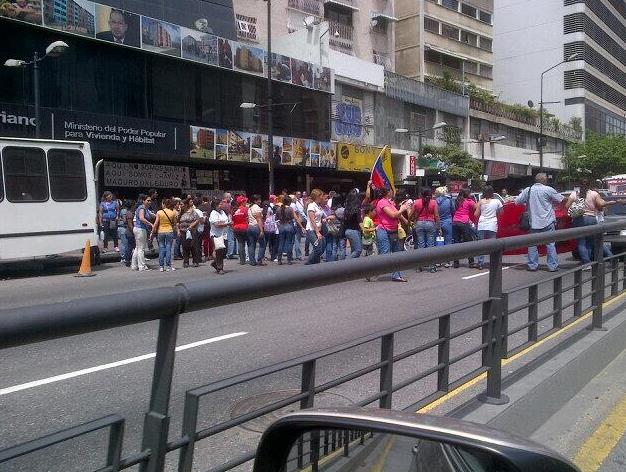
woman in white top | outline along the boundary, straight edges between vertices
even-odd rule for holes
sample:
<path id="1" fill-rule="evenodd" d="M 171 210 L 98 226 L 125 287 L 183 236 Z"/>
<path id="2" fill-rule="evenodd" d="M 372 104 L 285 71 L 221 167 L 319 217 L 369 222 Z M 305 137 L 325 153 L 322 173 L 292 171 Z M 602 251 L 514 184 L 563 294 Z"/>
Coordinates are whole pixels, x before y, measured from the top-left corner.
<path id="1" fill-rule="evenodd" d="M 305 264 L 315 264 L 320 263 L 321 256 L 325 249 L 325 240 L 322 233 L 322 228 L 324 221 L 323 201 L 324 197 L 324 193 L 319 189 L 315 189 L 311 191 L 310 198 L 311 202 L 307 208 L 307 222 L 306 227 L 307 239 L 313 247 L 308 260 Z"/>
<path id="2" fill-rule="evenodd" d="M 482 196 L 475 210 L 475 217 L 479 219 L 477 227 L 479 239 L 495 239 L 497 234 L 498 226 L 497 218 L 502 210 L 503 206 L 499 199 L 494 198 L 494 189 L 491 185 L 486 185 L 483 190 Z M 481 271 L 484 267 L 484 255 L 478 256 L 478 263 L 476 267 Z"/>
<path id="3" fill-rule="evenodd" d="M 213 201 L 212 210 L 209 217 L 210 227 L 210 236 L 213 242 L 214 254 L 214 259 L 210 265 L 216 270 L 217 274 L 224 274 L 223 263 L 227 249 L 227 233 L 228 227 L 233 223 L 230 217 L 226 212 L 226 207 L 231 204 L 228 199 L 223 199 L 218 203 Z"/>

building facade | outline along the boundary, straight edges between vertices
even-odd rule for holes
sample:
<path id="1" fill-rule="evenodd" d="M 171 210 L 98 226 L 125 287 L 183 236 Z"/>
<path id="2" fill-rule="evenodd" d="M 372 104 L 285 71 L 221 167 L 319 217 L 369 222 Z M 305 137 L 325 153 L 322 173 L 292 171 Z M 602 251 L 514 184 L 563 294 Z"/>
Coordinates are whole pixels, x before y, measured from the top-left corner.
<path id="1" fill-rule="evenodd" d="M 540 101 L 541 74 L 552 66 L 577 54 L 571 62 L 564 63 L 543 76 L 543 102 L 558 102 L 546 104 L 546 109 L 564 121 L 574 118 L 581 121 L 584 129 L 603 134 L 626 134 L 626 5 L 622 0 L 561 0 L 555 1 L 531 0 L 524 2 L 501 0 L 496 3 L 495 41 L 494 45 L 495 61 L 494 90 L 505 100 L 518 103 L 526 103 L 528 99 L 536 103 Z"/>
<path id="2" fill-rule="evenodd" d="M 227 190 L 267 193 L 267 157 L 269 153 L 267 113 L 262 107 L 242 108 L 241 103 L 264 104 L 267 100 L 267 66 L 265 50 L 236 40 L 234 8 L 224 8 L 225 1 L 184 0 L 188 13 L 178 11 L 181 0 L 168 0 L 151 9 L 147 3 L 133 0 L 97 3 L 82 0 L 66 2 L 66 18 L 51 19 L 61 0 L 44 0 L 41 17 L 29 22 L 0 17 L 0 30 L 14 40 L 0 46 L 0 59 L 30 59 L 34 51 L 43 52 L 52 41 L 63 40 L 70 46 L 64 55 L 43 60 L 40 65 L 41 129 L 43 138 L 89 141 L 95 160 L 105 160 L 100 183 L 124 196 L 152 187 L 162 188 L 164 192 Z M 331 97 L 330 69 L 276 54 L 272 59 L 272 71 L 289 71 L 274 75 L 273 99 L 275 103 L 297 103 L 297 111 L 282 106 L 275 109 L 273 123 L 274 149 L 280 149 L 281 163 L 275 172 L 277 188 L 305 187 L 307 176 L 331 174 L 335 168 L 329 121 Z M 32 69 L 1 67 L 0 117 L 21 117 L 25 119 L 0 119 L 0 136 L 35 137 Z M 137 44 L 116 44 L 106 38 L 111 5 L 128 7 L 127 18 L 138 20 L 128 25 L 127 40 L 132 27 L 136 27 Z M 172 180 L 141 180 L 140 176 L 166 175 L 170 169 L 162 166 L 182 168 L 189 177 L 170 187 Z M 122 169 L 140 180 L 124 180 L 114 173 Z M 307 77 L 302 82 L 298 70 Z M 75 2 L 82 10 L 69 6 Z M 223 31 L 221 36 L 208 31 Z M 229 16 L 230 29 L 224 25 Z"/>
<path id="3" fill-rule="evenodd" d="M 322 22 L 327 22 L 324 29 L 316 33 L 327 37 L 330 49 L 381 65 L 388 70 L 394 70 L 393 48 L 395 33 L 395 19 L 392 0 L 272 0 L 272 37 L 280 37 L 304 29 L 315 31 L 314 27 Z M 234 0 L 234 5 L 238 38 L 242 41 L 249 41 L 264 46 L 267 42 L 267 3 L 263 0 Z"/>
<path id="4" fill-rule="evenodd" d="M 395 12 L 398 19 L 396 27 L 395 52 L 396 73 L 424 81 L 431 77 L 440 77 L 447 75 L 456 80 L 471 82 L 484 89 L 493 90 L 493 44 L 494 0 L 396 0 Z"/>

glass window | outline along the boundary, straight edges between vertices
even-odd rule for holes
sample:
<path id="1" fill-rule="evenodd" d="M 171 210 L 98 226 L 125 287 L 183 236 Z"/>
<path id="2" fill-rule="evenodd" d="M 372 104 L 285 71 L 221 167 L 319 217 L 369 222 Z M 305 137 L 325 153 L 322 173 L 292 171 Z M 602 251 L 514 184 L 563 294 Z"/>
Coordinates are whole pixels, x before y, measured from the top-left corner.
<path id="1" fill-rule="evenodd" d="M 475 34 L 465 31 L 461 31 L 461 41 L 472 46 L 477 46 L 478 42 L 478 36 Z"/>
<path id="2" fill-rule="evenodd" d="M 480 36 L 480 48 L 488 51 L 492 51 L 492 40 L 488 38 Z"/>
<path id="3" fill-rule="evenodd" d="M 424 19 L 424 29 L 427 31 L 434 33 L 439 34 L 439 22 L 433 19 L 426 17 Z"/>
<path id="4" fill-rule="evenodd" d="M 48 200 L 48 184 L 45 154 L 43 150 L 39 148 L 13 147 L 8 147 L 3 150 L 2 157 L 6 187 L 7 199 L 12 202 L 39 202 Z"/>
<path id="5" fill-rule="evenodd" d="M 442 0 L 442 6 L 446 7 L 446 8 L 458 11 L 459 4 L 458 0 Z"/>
<path id="6" fill-rule="evenodd" d="M 425 50 L 424 57 L 425 61 L 440 64 L 442 56 L 439 52 L 430 49 L 426 49 L 428 50 Z"/>
<path id="7" fill-rule="evenodd" d="M 442 35 L 452 39 L 459 40 L 459 29 L 446 24 L 442 24 Z"/>
<path id="8" fill-rule="evenodd" d="M 446 55 L 443 55 L 443 59 L 442 61 L 443 65 L 457 70 L 461 70 L 461 65 L 462 61 L 459 59 L 455 57 Z"/>
<path id="9" fill-rule="evenodd" d="M 466 73 L 469 73 L 474 74 L 478 74 L 478 65 L 476 62 L 466 61 L 465 60 L 464 69 Z"/>
<path id="10" fill-rule="evenodd" d="M 477 14 L 477 9 L 471 6 L 464 3 L 461 6 L 461 12 L 466 15 L 476 18 Z"/>
<path id="11" fill-rule="evenodd" d="M 492 14 L 487 12 L 481 11 L 480 10 L 479 17 L 480 21 L 490 24 L 492 24 Z"/>
<path id="12" fill-rule="evenodd" d="M 84 162 L 83 154 L 77 150 L 71 150 L 53 149 L 48 152 L 48 165 L 50 180 L 50 191 L 52 199 L 56 201 L 84 201 L 87 196 Z"/>
<path id="13" fill-rule="evenodd" d="M 493 68 L 490 66 L 485 65 L 481 65 L 480 68 L 480 75 L 486 78 L 492 78 Z"/>

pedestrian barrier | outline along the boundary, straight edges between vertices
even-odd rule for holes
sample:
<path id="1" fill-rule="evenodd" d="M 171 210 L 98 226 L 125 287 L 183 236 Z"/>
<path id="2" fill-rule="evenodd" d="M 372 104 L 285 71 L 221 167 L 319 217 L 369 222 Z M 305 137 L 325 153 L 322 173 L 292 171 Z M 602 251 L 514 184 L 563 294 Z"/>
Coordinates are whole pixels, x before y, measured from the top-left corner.
<path id="1" fill-rule="evenodd" d="M 502 360 L 548 336 L 556 330 L 579 319 L 586 312 L 593 312 L 590 328 L 601 329 L 603 322 L 603 301 L 626 291 L 626 266 L 619 263 L 624 254 L 603 258 L 603 232 L 625 228 L 626 223 L 607 224 L 491 240 L 487 240 L 313 266 L 301 266 L 274 275 L 252 274 L 235 279 L 199 280 L 171 287 L 143 290 L 65 302 L 0 311 L 0 349 L 153 320 L 160 320 L 149 410 L 145 416 L 141 450 L 121 457 L 125 420 L 114 414 L 0 451 L 0 464 L 90 432 L 109 428 L 109 441 L 105 464 L 98 472 L 119 471 L 139 464 L 141 472 L 163 471 L 168 453 L 178 452 L 178 471 L 192 471 L 197 442 L 223 433 L 291 405 L 306 408 L 313 407 L 322 394 L 373 374 L 377 376 L 376 387 L 355 403 L 361 406 L 376 405 L 382 408 L 410 408 L 414 411 L 442 397 L 455 388 L 486 373 L 486 389 L 480 398 L 486 402 L 503 403 L 508 400 L 502 393 Z M 480 255 L 490 254 L 489 293 L 482 299 L 356 339 L 340 345 L 188 390 L 185 397 L 181 434 L 170 441 L 170 398 L 178 324 L 181 315 L 195 310 L 215 307 L 403 270 Z M 558 272 L 539 281 L 505 290 L 502 285 L 503 253 L 508 250 L 585 236 L 594 236 L 594 255 L 590 273 L 580 268 Z M 269 382 L 273 374 L 298 371 L 299 389 L 277 400 L 209 425 L 201 424 L 199 413 L 203 399 L 256 380 Z M 325 380 L 323 366 L 335 356 L 341 358 L 355 352 L 376 355 L 376 361 Z M 309 447 L 309 462 L 316 471 L 317 450 L 348 449 L 352 441 L 361 441 L 364 435 L 357 434 Z M 431 389 L 412 399 L 409 405 L 398 405 L 396 393 L 429 378 L 435 378 Z M 251 449 L 209 469 L 213 472 L 226 471 L 251 461 L 256 453 Z M 421 355 L 419 372 L 404 368 L 403 361 Z M 298 451 L 298 466 L 303 465 L 304 449 Z M 419 330 L 420 336 L 416 339 L 411 330 Z M 433 325 L 433 335 L 429 340 L 428 331 Z M 480 312 L 476 319 L 468 314 Z M 461 346 L 460 339 L 471 344 Z M 528 316 L 520 320 L 520 313 Z"/>

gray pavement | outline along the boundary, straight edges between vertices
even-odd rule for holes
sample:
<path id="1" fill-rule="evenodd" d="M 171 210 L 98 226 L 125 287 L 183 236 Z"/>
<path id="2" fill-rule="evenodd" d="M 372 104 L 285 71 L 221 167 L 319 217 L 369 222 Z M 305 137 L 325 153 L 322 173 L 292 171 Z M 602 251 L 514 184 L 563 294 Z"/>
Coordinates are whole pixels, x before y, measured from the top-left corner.
<path id="1" fill-rule="evenodd" d="M 376 282 L 357 281 L 208 310 L 183 315 L 179 329 L 178 346 L 232 334 L 247 333 L 181 351 L 177 355 L 171 405 L 172 421 L 170 438 L 179 435 L 185 390 L 194 387 L 330 346 L 385 328 L 422 317 L 487 295 L 487 272 L 464 268 L 444 269 L 435 274 L 406 273 L 410 283 L 397 285 L 382 277 Z M 152 359 L 144 359 L 46 384 L 51 377 L 135 358 L 155 351 L 156 323 L 142 324 L 4 350 L 2 363 L 3 373 L 0 388 L 0 448 L 111 413 L 127 417 L 125 453 L 137 450 L 148 399 L 153 363 Z M 72 299 L 150 287 L 164 286 L 201 277 L 217 277 L 208 265 L 168 273 L 152 272 L 136 273 L 115 263 L 95 268 L 98 276 L 87 279 L 75 279 L 69 271 L 36 277 L 14 278 L 0 282 L 2 308 Z M 229 416 L 238 405 L 258 394 L 299 388 L 299 372 L 288 372 L 214 395 L 202 404 L 199 427 L 205 427 Z M 102 456 L 84 454 L 103 441 L 104 437 L 92 437 L 55 448 L 52 455 L 37 454 L 14 462 L 9 470 L 22 471 L 48 470 L 71 471 L 101 465 Z M 204 470 L 229 456 L 229 450 L 243 450 L 258 438 L 258 433 L 238 428 L 216 440 L 198 443 L 197 470 Z M 319 382 L 374 360 L 377 355 L 371 345 L 320 362 Z M 524 270 L 522 257 L 512 257 L 505 260 L 511 268 L 504 272 L 504 289 L 549 276 L 547 272 L 529 273 Z M 332 392 L 349 402 L 368 396 L 376 385 L 377 377 L 372 376 Z M 237 277 L 245 273 L 262 271 L 269 277 L 278 271 L 288 271 L 290 266 L 249 267 L 227 260 L 225 277 Z M 418 388 L 408 388 L 395 398 L 394 408 L 409 405 L 413 397 L 432 387 L 432 378 Z M 413 330 L 398 339 L 398 344 L 409 346 L 418 336 L 434 335 L 435 325 Z M 414 371 L 433 353 L 425 353 L 424 357 L 398 367 L 398 380 Z M 459 377 L 477 359 L 460 362 L 452 371 L 452 378 Z M 478 309 L 460 319 L 459 324 L 475 322 L 480 315 Z M 454 352 L 463 352 L 471 340 L 470 336 L 453 347 Z M 35 381 L 31 387 L 12 392 L 6 389 Z M 78 464 L 69 467 L 67 461 L 73 454 Z M 177 463 L 174 453 L 168 463 L 172 467 Z M 564 262 L 563 267 L 573 267 L 574 261 Z"/>

